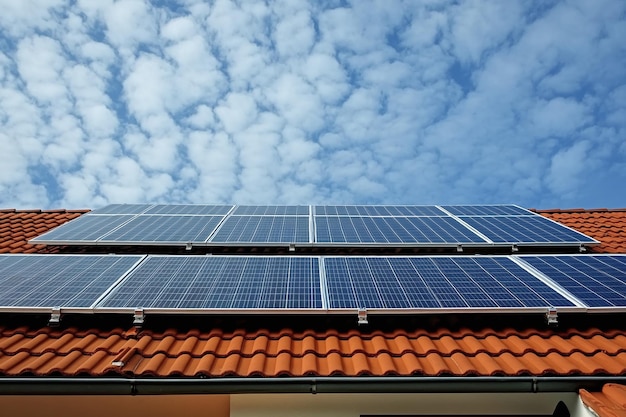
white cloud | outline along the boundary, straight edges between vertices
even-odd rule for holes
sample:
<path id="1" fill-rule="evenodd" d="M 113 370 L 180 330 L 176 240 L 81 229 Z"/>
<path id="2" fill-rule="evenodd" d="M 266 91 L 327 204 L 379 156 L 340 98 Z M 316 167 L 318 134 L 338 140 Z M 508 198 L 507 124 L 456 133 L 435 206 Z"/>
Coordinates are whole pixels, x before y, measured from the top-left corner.
<path id="1" fill-rule="evenodd" d="M 0 205 L 94 207 L 113 201 L 260 203 L 378 203 L 515 202 L 527 206 L 608 205 L 596 200 L 620 201 L 613 191 L 602 192 L 602 178 L 608 185 L 623 177 L 625 119 L 626 3 L 619 0 L 558 0 L 540 5 L 519 1 L 502 4 L 490 0 L 333 2 L 281 1 L 276 3 L 216 1 L 147 2 L 142 0 L 5 2 L 0 20 L 0 141 L 5 152 L 0 156 Z"/>

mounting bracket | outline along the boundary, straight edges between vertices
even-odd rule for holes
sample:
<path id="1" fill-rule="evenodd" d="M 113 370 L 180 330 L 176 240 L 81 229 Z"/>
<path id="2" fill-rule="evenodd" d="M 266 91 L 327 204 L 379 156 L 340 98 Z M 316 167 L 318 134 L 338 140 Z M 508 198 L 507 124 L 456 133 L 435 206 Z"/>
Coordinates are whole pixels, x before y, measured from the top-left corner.
<path id="1" fill-rule="evenodd" d="M 557 309 L 554 307 L 549 307 L 546 313 L 546 316 L 547 324 L 551 326 L 557 326 L 558 324 L 558 318 Z"/>
<path id="2" fill-rule="evenodd" d="M 358 316 L 357 314 L 358 319 L 357 323 L 360 325 L 363 325 L 368 324 L 367 311 L 367 309 L 363 308 L 359 308 L 358 311 Z"/>
<path id="3" fill-rule="evenodd" d="M 61 311 L 60 307 L 57 306 L 52 308 L 51 312 L 51 316 L 48 325 L 51 327 L 55 327 L 59 325 L 60 324 L 61 316 Z"/>
<path id="4" fill-rule="evenodd" d="M 133 325 L 137 328 L 139 328 L 143 326 L 145 319 L 144 309 L 142 308 L 136 308 L 134 312 L 133 323 Z"/>
<path id="5" fill-rule="evenodd" d="M 462 245 L 457 245 L 456 250 L 456 252 L 460 253 L 463 252 L 463 248 Z"/>
<path id="6" fill-rule="evenodd" d="M 513 244 L 515 245 L 512 245 L 511 250 L 512 253 L 515 253 L 519 251 L 519 247 L 518 249 L 517 245 Z"/>
<path id="7" fill-rule="evenodd" d="M 581 244 L 579 248 L 579 252 L 582 253 L 586 253 L 587 251 L 587 247 L 583 244 Z"/>
<path id="8" fill-rule="evenodd" d="M 185 249 L 188 251 L 190 251 L 192 248 L 192 244 L 193 243 L 190 242 L 186 243 Z"/>

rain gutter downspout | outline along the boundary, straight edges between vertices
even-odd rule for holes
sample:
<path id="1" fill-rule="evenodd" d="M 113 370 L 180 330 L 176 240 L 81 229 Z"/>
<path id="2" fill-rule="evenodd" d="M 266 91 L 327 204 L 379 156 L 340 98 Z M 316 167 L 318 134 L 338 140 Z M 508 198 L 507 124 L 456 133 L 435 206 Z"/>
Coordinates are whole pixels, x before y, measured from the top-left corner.
<path id="1" fill-rule="evenodd" d="M 311 394 L 326 393 L 482 393 L 576 392 L 581 388 L 597 391 L 606 383 L 611 382 L 626 384 L 626 376 L 595 376 L 535 377 L 526 377 L 309 377 L 257 378 L 78 378 L 0 377 L 0 395 L 151 395 L 218 394 L 283 393 L 307 393 Z"/>

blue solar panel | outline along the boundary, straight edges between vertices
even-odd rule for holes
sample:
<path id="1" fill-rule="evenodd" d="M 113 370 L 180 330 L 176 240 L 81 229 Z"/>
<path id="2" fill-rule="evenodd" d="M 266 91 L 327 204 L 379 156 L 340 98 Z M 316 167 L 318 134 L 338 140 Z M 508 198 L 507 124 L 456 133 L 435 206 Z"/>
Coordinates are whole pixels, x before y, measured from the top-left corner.
<path id="1" fill-rule="evenodd" d="M 237 206 L 233 213 L 235 215 L 305 215 L 305 216 L 309 215 L 309 206 Z"/>
<path id="2" fill-rule="evenodd" d="M 204 216 L 182 215 L 177 216 L 167 215 L 140 215 L 132 220 L 104 236 L 98 241 L 104 243 L 128 243 L 132 244 L 151 243 L 193 243 L 206 241 L 210 235 L 220 223 L 224 216 Z"/>
<path id="3" fill-rule="evenodd" d="M 230 216 L 224 222 L 210 240 L 211 243 L 285 243 L 298 243 L 309 242 L 309 220 L 308 216 Z"/>
<path id="4" fill-rule="evenodd" d="M 572 302 L 532 275 L 509 258 L 500 257 L 337 257 L 324 259 L 325 276 L 330 308 L 405 309 L 480 308 L 514 308 L 575 306 Z"/>
<path id="5" fill-rule="evenodd" d="M 315 206 L 315 214 L 318 216 L 447 216 L 444 212 L 435 206 L 408 206 L 404 205 L 388 206 L 363 206 Z"/>
<path id="6" fill-rule="evenodd" d="M 483 239 L 450 217 L 363 217 L 315 216 L 316 243 L 380 243 L 384 244 L 401 243 L 450 243 L 454 244 L 478 242 L 485 243 Z"/>
<path id="7" fill-rule="evenodd" d="M 535 215 L 533 216 L 491 216 L 469 217 L 460 217 L 460 219 L 468 224 L 494 242 L 505 243 L 580 243 L 592 243 L 596 241 L 583 234 L 541 216 Z"/>
<path id="8" fill-rule="evenodd" d="M 453 215 L 464 216 L 480 216 L 487 215 L 485 216 L 506 215 L 528 215 L 533 216 L 535 214 L 525 209 L 512 205 L 449 205 L 441 207 Z"/>
<path id="9" fill-rule="evenodd" d="M 82 242 L 91 242 L 95 241 L 107 233 L 132 219 L 133 215 L 83 215 L 42 235 L 32 239 L 33 243 L 40 241 L 52 241 L 61 242 L 70 241 L 79 243 Z"/>
<path id="10" fill-rule="evenodd" d="M 570 256 L 565 255 L 561 256 L 522 256 L 521 259 L 528 263 L 575 296 L 590 307 L 609 307 L 613 306 L 626 307 L 626 255 L 588 255 Z"/>
<path id="11" fill-rule="evenodd" d="M 182 215 L 227 215 L 233 206 L 231 205 L 155 205 L 146 211 L 145 214 L 159 214 Z"/>
<path id="12" fill-rule="evenodd" d="M 152 207 L 152 204 L 112 204 L 95 210 L 88 213 L 91 214 L 114 214 L 129 215 L 138 214 L 142 213 Z"/>
<path id="13" fill-rule="evenodd" d="M 0 255 L 0 307 L 63 307 L 86 308 L 91 306 L 108 288 L 118 280 L 143 258 L 142 256 L 90 255 Z"/>
<path id="14" fill-rule="evenodd" d="M 100 303 L 100 307 L 128 308 L 183 309 L 318 309 L 322 307 L 319 275 L 319 258 L 312 257 L 194 256 L 150 256 Z"/>

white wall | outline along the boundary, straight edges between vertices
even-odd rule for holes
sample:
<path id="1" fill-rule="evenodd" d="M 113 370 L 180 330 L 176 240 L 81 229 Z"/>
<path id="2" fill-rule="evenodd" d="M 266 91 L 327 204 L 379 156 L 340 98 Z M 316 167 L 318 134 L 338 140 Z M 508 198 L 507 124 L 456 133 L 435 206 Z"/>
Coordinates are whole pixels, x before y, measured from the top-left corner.
<path id="1" fill-rule="evenodd" d="M 363 414 L 475 414 L 479 415 L 524 413 L 531 414 L 551 414 L 559 401 L 563 401 L 567 405 L 571 412 L 578 407 L 578 395 L 574 393 L 523 393 L 521 394 L 314 394 L 253 394 L 231 395 L 230 411 L 232 417 L 311 417 L 315 416 L 334 417 L 357 417 Z M 577 417 L 588 417 L 580 413 Z"/>

